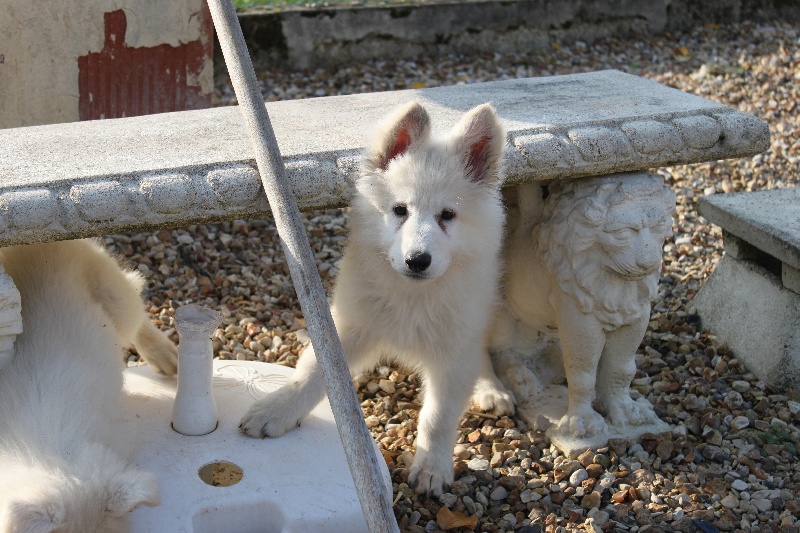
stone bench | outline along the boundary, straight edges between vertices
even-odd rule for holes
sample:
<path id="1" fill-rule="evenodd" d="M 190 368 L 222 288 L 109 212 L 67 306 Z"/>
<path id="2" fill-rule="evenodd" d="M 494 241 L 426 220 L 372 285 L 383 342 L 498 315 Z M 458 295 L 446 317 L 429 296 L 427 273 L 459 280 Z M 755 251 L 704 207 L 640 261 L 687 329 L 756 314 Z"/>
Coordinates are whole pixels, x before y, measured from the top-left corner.
<path id="1" fill-rule="evenodd" d="M 584 74 L 513 80 L 436 88 L 288 101 L 267 104 L 288 173 L 301 210 L 347 205 L 366 134 L 391 108 L 415 98 L 427 106 L 435 126 L 450 125 L 467 109 L 486 101 L 494 103 L 509 135 L 505 164 L 508 184 L 598 175 L 753 155 L 768 149 L 769 136 L 766 124 L 753 116 L 645 79 L 611 70 Z M 129 118 L 0 130 L 0 245 L 56 240 L 265 215 L 269 210 L 237 107 L 226 107 Z"/>
<path id="2" fill-rule="evenodd" d="M 370 129 L 397 105 L 415 99 L 426 105 L 435 128 L 447 128 L 469 109 L 486 101 L 494 104 L 508 136 L 504 163 L 507 186 L 613 175 L 602 182 L 640 177 L 657 167 L 751 156 L 769 148 L 768 125 L 755 117 L 714 102 L 615 70 L 591 73 L 272 103 L 267 106 L 300 209 L 347 206 L 359 165 L 360 152 Z M 269 210 L 240 115 L 235 106 L 121 119 L 0 130 L 0 245 L 78 238 L 267 215 Z M 0 327 L 8 348 L 18 330 L 13 283 L 7 280 L 6 328 Z M 632 217 L 645 220 L 653 214 L 647 211 Z M 644 181 L 661 181 L 651 174 Z"/>
<path id="3" fill-rule="evenodd" d="M 762 380 L 773 386 L 795 388 L 800 387 L 800 188 L 714 195 L 701 198 L 698 206 L 699 214 L 722 228 L 725 255 L 693 301 L 705 327 L 730 345 L 737 357 Z"/>

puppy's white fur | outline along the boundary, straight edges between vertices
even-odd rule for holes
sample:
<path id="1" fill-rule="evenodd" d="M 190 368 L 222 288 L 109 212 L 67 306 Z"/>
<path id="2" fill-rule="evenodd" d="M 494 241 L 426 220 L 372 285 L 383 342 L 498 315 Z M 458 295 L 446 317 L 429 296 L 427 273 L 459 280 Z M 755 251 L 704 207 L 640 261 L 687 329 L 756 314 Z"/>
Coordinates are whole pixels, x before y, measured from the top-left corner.
<path id="1" fill-rule="evenodd" d="M 19 533 L 59 532 L 64 533 L 113 532 L 126 531 L 125 515 L 140 505 L 157 505 L 160 499 L 155 477 L 130 465 L 126 458 L 133 443 L 118 442 L 112 423 L 119 417 L 122 395 L 122 348 L 134 344 L 142 356 L 162 372 L 175 373 L 177 348 L 149 322 L 139 294 L 144 281 L 134 272 L 126 272 L 98 245 L 90 241 L 67 241 L 63 242 L 0 249 L 0 260 L 20 291 L 24 333 L 16 339 L 14 360 L 0 371 L 0 532 Z"/>
<path id="2" fill-rule="evenodd" d="M 497 283 L 501 269 L 498 257 L 505 214 L 499 196 L 499 167 L 505 137 L 493 108 L 486 104 L 469 111 L 445 138 L 431 140 L 429 114 L 416 102 L 405 107 L 392 117 L 365 155 L 362 173 L 352 205 L 350 234 L 332 299 L 332 313 L 350 370 L 355 374 L 372 368 L 383 357 L 420 372 L 426 393 L 419 419 L 416 456 L 408 478 L 420 492 L 439 494 L 453 479 L 452 453 L 458 422 L 474 389 L 479 406 L 502 413 L 513 411 L 513 399 L 496 378 L 484 349 L 484 335 L 497 295 Z M 276 437 L 296 426 L 325 395 L 324 382 L 312 350 L 301 357 L 293 381 L 252 406 L 242 421 L 241 431 L 256 437 Z"/>

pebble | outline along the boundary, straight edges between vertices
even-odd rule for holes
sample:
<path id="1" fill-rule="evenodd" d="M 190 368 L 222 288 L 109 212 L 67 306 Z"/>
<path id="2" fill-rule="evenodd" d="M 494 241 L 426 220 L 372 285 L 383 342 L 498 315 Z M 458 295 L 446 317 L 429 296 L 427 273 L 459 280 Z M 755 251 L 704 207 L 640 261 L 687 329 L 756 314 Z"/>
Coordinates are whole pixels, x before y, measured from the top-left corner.
<path id="1" fill-rule="evenodd" d="M 584 480 L 588 479 L 589 475 L 586 469 L 582 468 L 577 470 L 570 475 L 569 481 L 571 486 L 575 487 L 581 484 Z"/>
<path id="2" fill-rule="evenodd" d="M 731 487 L 736 490 L 740 492 L 747 490 L 750 486 L 750 484 L 740 479 L 736 479 L 731 483 Z"/>
<path id="3" fill-rule="evenodd" d="M 451 493 L 443 493 L 439 498 L 440 503 L 448 508 L 452 508 L 458 500 L 457 496 Z"/>
<path id="4" fill-rule="evenodd" d="M 394 394 L 396 389 L 395 384 L 393 381 L 386 379 L 381 379 L 378 384 L 380 389 L 389 394 Z"/>
<path id="5" fill-rule="evenodd" d="M 736 509 L 739 505 L 739 501 L 734 494 L 730 494 L 723 498 L 720 503 L 724 506 L 729 509 Z"/>
<path id="6" fill-rule="evenodd" d="M 754 507 L 760 512 L 765 513 L 772 510 L 772 503 L 769 499 L 754 498 L 750 500 L 750 504 Z"/>
<path id="7" fill-rule="evenodd" d="M 483 471 L 489 469 L 489 461 L 484 459 L 475 458 L 467 462 L 467 466 L 470 470 L 477 471 Z"/>
<path id="8" fill-rule="evenodd" d="M 597 463 L 592 463 L 586 467 L 587 474 L 594 479 L 598 478 L 605 472 L 605 468 L 601 465 Z"/>
<path id="9" fill-rule="evenodd" d="M 462 496 L 462 501 L 468 514 L 475 514 L 476 510 L 475 502 L 472 498 L 467 495 Z"/>
<path id="10" fill-rule="evenodd" d="M 731 386 L 735 391 L 740 393 L 744 393 L 748 392 L 751 388 L 750 382 L 745 381 L 737 380 L 732 382 Z"/>
<path id="11" fill-rule="evenodd" d="M 732 430 L 738 431 L 747 427 L 751 424 L 749 420 L 746 416 L 738 416 L 733 418 L 730 425 Z"/>
<path id="12" fill-rule="evenodd" d="M 599 507 L 601 500 L 601 495 L 598 491 L 593 491 L 583 497 L 581 501 L 580 506 L 585 509 L 590 509 Z"/>
<path id="13" fill-rule="evenodd" d="M 510 513 L 507 514 L 503 516 L 503 520 L 504 520 L 512 527 L 516 526 L 517 522 L 516 516 Z"/>
<path id="14" fill-rule="evenodd" d="M 597 526 L 602 526 L 608 523 L 610 517 L 609 513 L 605 511 L 600 510 L 592 514 L 591 519 L 592 517 L 593 523 Z"/>
<path id="15" fill-rule="evenodd" d="M 601 452 L 589 454 L 574 467 L 549 442 L 544 432 L 550 424 L 544 416 L 528 427 L 519 417 L 486 418 L 465 414 L 459 432 L 457 489 L 453 510 L 480 518 L 476 531 L 574 531 L 591 514 L 592 532 L 613 522 L 619 531 L 688 531 L 693 521 L 744 530 L 796 531 L 800 514 L 800 469 L 796 451 L 800 411 L 799 397 L 771 390 L 750 373 L 721 341 L 702 330 L 690 302 L 722 256 L 722 233 L 696 213 L 697 198 L 704 194 L 800 186 L 800 23 L 775 20 L 757 23 L 703 25 L 689 31 L 628 39 L 612 38 L 578 44 L 553 40 L 551 50 L 516 56 L 512 54 L 449 56 L 403 60 L 366 61 L 347 66 L 305 70 L 273 69 L 257 73 L 267 101 L 361 92 L 562 74 L 611 68 L 648 78 L 758 116 L 770 124 L 770 149 L 754 157 L 657 169 L 678 197 L 672 236 L 665 245 L 663 269 L 641 353 L 637 354 L 636 390 L 675 431 L 651 441 L 652 448 L 620 439 Z M 148 278 L 146 306 L 156 324 L 178 341 L 170 320 L 177 306 L 192 302 L 221 310 L 225 321 L 212 338 L 218 358 L 270 361 L 292 367 L 310 340 L 271 217 L 108 236 L 104 242 Z M 358 394 L 366 419 L 382 453 L 395 462 L 391 468 L 397 516 L 416 531 L 439 529 L 434 518 L 441 501 L 416 495 L 407 485 L 407 470 L 412 463 L 422 384 L 417 376 L 380 369 L 359 383 Z M 328 292 L 333 287 L 347 235 L 347 208 L 304 212 L 302 217 Z M 236 102 L 225 72 L 217 74 L 214 101 L 219 106 Z M 519 488 L 497 484 L 499 479 L 512 475 L 521 477 Z M 605 507 L 611 495 L 624 497 L 624 502 Z M 488 498 L 499 488 L 507 492 L 503 499 Z M 130 356 L 127 365 L 138 365 L 138 355 Z M 490 465 L 493 453 L 500 453 L 498 464 Z M 602 521 L 607 509 L 615 515 Z"/>
<path id="16" fill-rule="evenodd" d="M 491 492 L 489 497 L 493 500 L 505 500 L 508 496 L 508 491 L 502 486 L 498 484 Z"/>

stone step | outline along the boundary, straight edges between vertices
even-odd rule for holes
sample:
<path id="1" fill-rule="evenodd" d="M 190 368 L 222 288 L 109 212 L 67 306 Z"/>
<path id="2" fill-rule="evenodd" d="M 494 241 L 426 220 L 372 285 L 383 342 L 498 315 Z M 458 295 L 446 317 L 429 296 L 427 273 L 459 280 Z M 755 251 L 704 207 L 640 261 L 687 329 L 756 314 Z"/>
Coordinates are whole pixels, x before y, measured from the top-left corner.
<path id="1" fill-rule="evenodd" d="M 634 2 L 595 1 L 587 5 L 570 0 L 551 0 L 543 2 L 488 0 L 452 1 L 408 1 L 341 3 L 318 0 L 298 5 L 268 5 L 249 8 L 238 15 L 251 54 L 262 66 L 300 68 L 321 67 L 379 58 L 411 59 L 422 56 L 435 57 L 442 54 L 524 54 L 551 49 L 551 43 L 592 42 L 598 39 L 683 31 L 698 25 L 763 19 L 792 20 L 800 17 L 800 7 L 791 2 L 776 0 L 760 0 L 757 4 L 744 0 L 706 0 L 702 3 L 672 2 L 668 0 L 645 0 Z"/>
<path id="2" fill-rule="evenodd" d="M 790 188 L 707 196 L 700 199 L 697 209 L 701 215 L 727 232 L 795 269 L 800 269 L 800 188 Z"/>
<path id="3" fill-rule="evenodd" d="M 701 199 L 697 208 L 701 215 L 722 228 L 726 254 L 693 300 L 704 327 L 729 345 L 735 356 L 744 362 L 750 370 L 766 383 L 779 388 L 800 387 L 800 188 L 781 189 L 708 196 Z"/>

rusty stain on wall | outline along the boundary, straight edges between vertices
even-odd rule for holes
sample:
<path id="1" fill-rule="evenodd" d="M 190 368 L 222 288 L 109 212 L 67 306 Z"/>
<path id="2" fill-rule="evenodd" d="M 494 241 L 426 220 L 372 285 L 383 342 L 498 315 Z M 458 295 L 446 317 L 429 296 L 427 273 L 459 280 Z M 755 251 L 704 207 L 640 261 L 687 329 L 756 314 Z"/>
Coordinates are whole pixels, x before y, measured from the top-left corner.
<path id="1" fill-rule="evenodd" d="M 152 47 L 133 48 L 125 45 L 127 22 L 125 11 L 121 9 L 104 14 L 105 38 L 103 50 L 78 57 L 79 77 L 79 120 L 123 117 L 210 107 L 210 93 L 203 94 L 197 76 L 210 59 L 213 52 L 212 32 L 213 26 L 208 8 L 203 1 L 202 17 L 203 35 L 200 39 L 176 46 L 165 44 Z"/>

